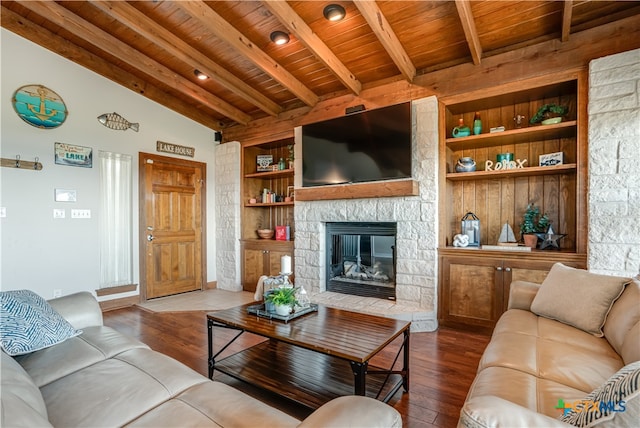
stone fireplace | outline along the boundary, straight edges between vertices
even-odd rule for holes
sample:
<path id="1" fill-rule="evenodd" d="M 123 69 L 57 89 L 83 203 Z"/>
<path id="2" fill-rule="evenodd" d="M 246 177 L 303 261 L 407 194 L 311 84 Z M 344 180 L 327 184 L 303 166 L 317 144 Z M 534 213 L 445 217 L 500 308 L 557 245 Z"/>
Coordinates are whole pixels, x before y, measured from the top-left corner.
<path id="1" fill-rule="evenodd" d="M 296 200 L 294 211 L 296 230 L 294 242 L 295 248 L 295 281 L 297 286 L 304 286 L 313 302 L 356 311 L 412 321 L 412 332 L 437 330 L 437 262 L 438 216 L 438 105 L 435 96 L 412 102 L 413 132 L 412 154 L 413 158 L 412 177 L 418 184 L 419 196 L 379 197 L 308 201 Z M 394 253 L 395 261 L 392 275 L 395 279 L 395 300 L 348 294 L 328 290 L 327 283 L 330 261 L 326 244 L 327 225 L 331 223 L 350 223 L 354 222 L 375 223 L 392 223 L 396 225 L 396 232 Z M 299 139 L 301 135 L 296 131 L 296 161 L 301 158 Z M 301 178 L 296 174 L 296 188 L 301 186 Z M 296 165 L 296 171 L 301 171 L 301 165 Z"/>
<path id="2" fill-rule="evenodd" d="M 326 290 L 344 294 L 385 299 L 395 300 L 396 223 L 386 222 L 334 222 L 326 224 L 326 236 L 325 240 L 327 259 L 326 263 L 327 273 Z"/>

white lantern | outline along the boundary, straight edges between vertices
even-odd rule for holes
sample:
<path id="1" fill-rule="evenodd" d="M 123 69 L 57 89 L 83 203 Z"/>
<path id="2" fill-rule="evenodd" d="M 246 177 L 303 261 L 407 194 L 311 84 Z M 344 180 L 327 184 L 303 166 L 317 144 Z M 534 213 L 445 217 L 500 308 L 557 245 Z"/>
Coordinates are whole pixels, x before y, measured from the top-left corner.
<path id="1" fill-rule="evenodd" d="M 468 212 L 464 216 L 461 221 L 461 234 L 465 235 L 469 237 L 468 247 L 480 247 L 480 222 L 478 218 L 474 213 Z"/>

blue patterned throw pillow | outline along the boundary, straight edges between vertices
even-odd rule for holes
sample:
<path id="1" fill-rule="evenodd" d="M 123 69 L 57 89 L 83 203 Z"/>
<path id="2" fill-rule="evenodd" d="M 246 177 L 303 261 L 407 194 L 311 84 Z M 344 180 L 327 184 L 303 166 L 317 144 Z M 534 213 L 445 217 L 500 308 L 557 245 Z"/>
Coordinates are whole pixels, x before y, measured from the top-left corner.
<path id="1" fill-rule="evenodd" d="M 0 291 L 0 345 L 5 352 L 12 356 L 20 355 L 32 352 L 60 343 L 69 338 L 79 335 L 83 332 L 76 329 L 50 306 L 48 302 L 40 296 L 30 290 Z"/>

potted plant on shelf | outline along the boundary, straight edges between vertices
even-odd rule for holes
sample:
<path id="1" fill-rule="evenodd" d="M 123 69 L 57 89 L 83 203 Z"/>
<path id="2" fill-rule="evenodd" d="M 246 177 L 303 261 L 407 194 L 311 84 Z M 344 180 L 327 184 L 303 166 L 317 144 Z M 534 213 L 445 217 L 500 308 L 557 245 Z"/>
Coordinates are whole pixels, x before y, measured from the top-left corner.
<path id="1" fill-rule="evenodd" d="M 273 289 L 268 295 L 267 293 L 265 300 L 273 304 L 278 315 L 285 316 L 289 315 L 293 310 L 293 308 L 297 301 L 296 295 L 298 288 L 289 287 L 291 288 L 282 287 L 284 288 Z"/>
<path id="2" fill-rule="evenodd" d="M 293 169 L 294 167 L 294 145 L 288 145 L 287 147 L 288 151 L 288 155 L 287 159 L 288 163 L 288 167 L 289 169 Z"/>
<path id="3" fill-rule="evenodd" d="M 550 224 L 547 214 L 540 215 L 540 209 L 531 202 L 527 207 L 523 216 L 523 221 L 520 225 L 520 231 L 525 245 L 531 248 L 536 248 L 538 240 L 537 233 L 546 232 Z"/>
<path id="4" fill-rule="evenodd" d="M 559 123 L 562 121 L 562 117 L 566 115 L 568 111 L 568 107 L 560 105 L 553 103 L 543 105 L 530 120 L 530 124 L 534 124 L 541 123 L 544 125 Z"/>

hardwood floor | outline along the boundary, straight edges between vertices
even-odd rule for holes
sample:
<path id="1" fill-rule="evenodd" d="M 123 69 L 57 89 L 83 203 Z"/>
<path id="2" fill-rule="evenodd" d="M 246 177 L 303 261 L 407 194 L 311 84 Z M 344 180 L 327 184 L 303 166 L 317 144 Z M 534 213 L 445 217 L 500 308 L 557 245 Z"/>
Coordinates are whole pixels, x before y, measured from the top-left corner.
<path id="1" fill-rule="evenodd" d="M 489 340 L 488 335 L 441 328 L 435 333 L 411 333 L 410 392 L 397 392 L 389 403 L 402 414 L 405 427 L 456 427 L 459 412 L 475 374 L 479 360 Z M 207 341 L 206 312 L 179 312 L 157 313 L 147 311 L 137 306 L 104 313 L 104 324 L 121 332 L 130 335 L 147 344 L 155 350 L 175 358 L 203 375 L 207 376 Z M 248 386 L 216 372 L 214 378 L 230 384 L 300 419 L 309 414 L 308 410 Z M 224 355 L 228 355 L 260 342 L 261 338 L 244 334 L 226 350 Z M 234 335 L 232 331 L 216 331 L 214 346 L 218 349 Z M 390 366 L 396 350 L 391 349 L 377 357 L 375 365 Z"/>

